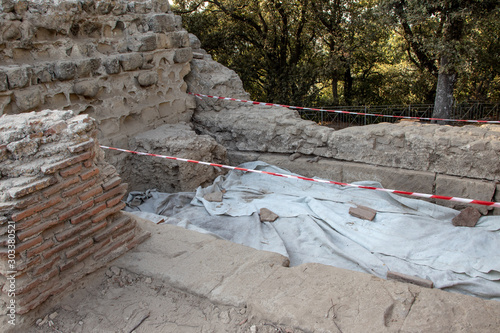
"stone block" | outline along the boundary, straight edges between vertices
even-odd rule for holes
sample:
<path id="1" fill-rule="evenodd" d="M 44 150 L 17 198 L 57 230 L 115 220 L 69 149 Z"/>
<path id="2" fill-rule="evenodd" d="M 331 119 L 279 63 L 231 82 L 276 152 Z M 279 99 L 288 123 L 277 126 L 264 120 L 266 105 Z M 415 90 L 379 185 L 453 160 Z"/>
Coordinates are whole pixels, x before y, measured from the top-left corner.
<path id="1" fill-rule="evenodd" d="M 2 92 L 8 90 L 7 74 L 4 72 L 0 71 L 0 92 Z"/>
<path id="2" fill-rule="evenodd" d="M 368 207 L 367 207 L 359 205 L 356 207 L 350 207 L 349 210 L 349 214 L 355 217 L 366 220 L 373 221 L 376 215 L 377 211 Z"/>
<path id="3" fill-rule="evenodd" d="M 344 163 L 342 171 L 342 182 L 350 183 L 358 181 L 376 181 L 382 184 L 384 188 L 413 192 L 432 193 L 435 175 L 434 173 L 418 171 L 407 170 L 395 168 L 376 166 L 360 163 Z"/>
<path id="4" fill-rule="evenodd" d="M 8 78 L 9 89 L 17 89 L 26 87 L 29 83 L 29 75 L 28 68 L 26 67 L 16 67 L 12 68 L 6 69 L 7 78 Z"/>
<path id="5" fill-rule="evenodd" d="M 477 223 L 479 219 L 481 216 L 481 214 L 478 209 L 477 209 L 473 207 L 467 207 L 467 208 L 463 210 L 454 218 L 452 220 L 453 225 L 455 226 L 474 227 Z"/>
<path id="6" fill-rule="evenodd" d="M 18 21 L 13 21 L 8 24 L 6 29 L 4 31 L 2 36 L 4 40 L 12 41 L 15 40 L 21 39 L 22 35 L 20 28 L 22 22 Z"/>
<path id="7" fill-rule="evenodd" d="M 183 48 L 179 49 L 176 49 L 174 55 L 174 62 L 177 63 L 186 63 L 190 62 L 193 58 L 193 53 L 191 48 Z"/>
<path id="8" fill-rule="evenodd" d="M 117 58 L 106 58 L 103 64 L 107 74 L 118 74 L 120 71 L 120 60 Z"/>
<path id="9" fill-rule="evenodd" d="M 201 48 L 201 42 L 197 36 L 193 34 L 190 33 L 189 36 L 190 47 L 195 50 Z"/>
<path id="10" fill-rule="evenodd" d="M 63 62 L 57 62 L 54 66 L 54 77 L 58 80 L 62 81 L 74 79 L 77 73 L 77 65 L 73 62 L 69 61 L 65 61 Z"/>
<path id="11" fill-rule="evenodd" d="M 457 177 L 442 175 L 437 175 L 435 183 L 436 183 L 435 194 L 444 196 L 459 197 L 476 200 L 488 201 L 492 201 L 496 188 L 495 182 L 472 179 L 466 179 Z M 464 208 L 465 206 L 458 203 L 450 202 L 439 200 L 438 204 L 460 208 L 460 207 Z M 478 206 L 477 208 L 482 214 L 486 215 L 488 212 L 488 206 Z"/>
<path id="12" fill-rule="evenodd" d="M 32 110 L 40 106 L 43 102 L 41 92 L 37 89 L 31 89 L 27 90 L 17 91 L 14 94 L 15 98 L 15 102 L 18 108 L 22 112 Z"/>
<path id="13" fill-rule="evenodd" d="M 75 83 L 73 87 L 73 90 L 75 94 L 91 98 L 96 96 L 99 91 L 100 87 L 98 80 L 91 80 L 89 81 L 83 81 Z"/>
<path id="14" fill-rule="evenodd" d="M 131 71 L 136 70 L 142 67 L 144 60 L 142 55 L 138 53 L 131 53 L 129 54 L 125 54 L 120 56 L 120 63 L 124 71 Z"/>
<path id="15" fill-rule="evenodd" d="M 51 73 L 53 73 L 54 69 L 53 64 L 48 64 L 50 65 L 45 65 L 35 66 L 31 68 L 31 83 L 32 85 L 36 85 L 42 83 L 47 83 L 52 81 L 52 77 Z"/>
<path id="16" fill-rule="evenodd" d="M 158 82 L 158 73 L 154 71 L 150 71 L 148 72 L 142 73 L 138 75 L 137 80 L 140 86 L 143 87 L 148 87 L 154 85 Z"/>
<path id="17" fill-rule="evenodd" d="M 139 46 L 140 44 L 138 51 L 144 52 L 156 50 L 157 48 L 157 40 L 156 35 L 153 34 L 149 34 L 151 35 L 142 36 L 139 41 Z"/>
<path id="18" fill-rule="evenodd" d="M 259 212 L 260 221 L 263 222 L 272 222 L 276 221 L 279 217 L 279 216 L 270 210 L 266 208 L 261 208 Z"/>
<path id="19" fill-rule="evenodd" d="M 150 30 L 156 33 L 169 32 L 175 31 L 176 29 L 176 22 L 175 18 L 173 14 L 155 14 L 148 19 L 148 23 Z"/>

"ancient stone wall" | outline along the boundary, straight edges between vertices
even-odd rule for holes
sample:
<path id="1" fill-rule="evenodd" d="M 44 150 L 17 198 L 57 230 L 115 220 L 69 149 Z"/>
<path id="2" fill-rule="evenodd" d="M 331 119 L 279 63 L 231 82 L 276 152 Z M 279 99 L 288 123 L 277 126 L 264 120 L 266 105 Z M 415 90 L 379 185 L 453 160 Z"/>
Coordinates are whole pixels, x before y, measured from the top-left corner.
<path id="1" fill-rule="evenodd" d="M 186 94 L 186 85 L 182 78 L 190 71 L 189 61 L 193 58 L 189 35 L 182 27 L 181 18 L 169 12 L 168 0 L 144 0 L 140 1 L 110 0 L 25 1 L 3 0 L 3 7 L 0 16 L 0 114 L 10 114 L 47 109 L 72 110 L 76 114 L 85 113 L 97 120 L 100 143 L 126 147 L 131 136 L 157 127 L 165 123 L 189 122 L 195 105 L 192 97 Z"/>
<path id="2" fill-rule="evenodd" d="M 351 182 L 367 180 L 379 181 L 384 187 L 398 190 L 467 198 L 488 201 L 500 201 L 500 125 L 469 125 L 460 127 L 403 121 L 398 124 L 383 124 L 348 128 L 338 131 L 301 119 L 295 111 L 281 107 L 259 106 L 221 100 L 204 98 L 197 100 L 197 109 L 193 118 L 196 129 L 201 133 L 211 136 L 228 149 L 229 162 L 234 165 L 251 160 L 262 160 L 310 177 L 315 176 L 342 182 Z M 192 71 L 186 78 L 190 91 L 201 94 L 248 99 L 237 74 L 206 57 L 192 60 Z M 443 201 L 437 203 L 461 209 L 464 205 Z M 493 211 L 483 206 L 477 206 L 483 214 Z M 494 211 L 500 215 L 500 208 Z"/>
<path id="3" fill-rule="evenodd" d="M 71 111 L 43 111 L 0 117 L 0 307 L 3 313 L 0 320 L 8 320 L 12 314 L 21 315 L 35 308 L 51 296 L 60 293 L 85 275 L 96 270 L 150 236 L 137 228 L 135 221 L 119 212 L 126 205 L 121 201 L 127 190 L 127 184 L 123 183 L 115 168 L 103 160 L 103 153 L 96 140 L 96 123 L 87 115 L 74 116 Z M 2 328 L 11 326 L 2 322 Z"/>

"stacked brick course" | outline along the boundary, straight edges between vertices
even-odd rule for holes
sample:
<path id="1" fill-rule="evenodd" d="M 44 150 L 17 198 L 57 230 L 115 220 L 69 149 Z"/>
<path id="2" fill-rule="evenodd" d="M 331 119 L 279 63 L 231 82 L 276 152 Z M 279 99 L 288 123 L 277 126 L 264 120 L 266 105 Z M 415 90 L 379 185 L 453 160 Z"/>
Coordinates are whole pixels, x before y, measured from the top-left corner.
<path id="1" fill-rule="evenodd" d="M 127 190 L 127 184 L 122 182 L 114 167 L 103 161 L 103 154 L 97 144 L 95 122 L 87 115 L 73 116 L 72 111 L 42 111 L 13 116 L 0 117 L 0 284 L 1 292 L 0 303 L 10 303 L 9 291 L 12 287 L 10 277 L 15 276 L 15 298 L 17 314 L 23 314 L 43 303 L 48 297 L 59 293 L 83 276 L 97 269 L 150 236 L 137 228 L 135 221 L 120 212 L 125 204 L 121 201 Z M 8 260 L 13 258 L 10 245 L 15 245 L 15 262 Z"/>

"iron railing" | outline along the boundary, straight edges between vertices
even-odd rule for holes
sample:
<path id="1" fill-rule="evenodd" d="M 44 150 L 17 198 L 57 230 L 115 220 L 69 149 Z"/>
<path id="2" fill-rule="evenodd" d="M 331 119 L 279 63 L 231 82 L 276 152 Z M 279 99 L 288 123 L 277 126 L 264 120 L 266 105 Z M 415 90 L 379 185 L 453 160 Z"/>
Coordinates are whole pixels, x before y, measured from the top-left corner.
<path id="1" fill-rule="evenodd" d="M 368 106 L 327 106 L 320 108 L 326 111 L 298 110 L 303 119 L 315 121 L 320 124 L 338 129 L 354 126 L 359 126 L 388 122 L 392 123 L 400 121 L 400 119 L 387 117 L 328 112 L 327 110 L 337 110 L 362 113 L 425 118 L 431 118 L 435 106 L 431 104 L 413 104 L 411 105 Z M 460 103 L 453 106 L 449 119 L 490 120 L 500 121 L 500 103 L 488 103 L 471 102 L 467 103 Z M 461 122 L 450 122 L 450 125 L 459 126 L 466 124 Z"/>

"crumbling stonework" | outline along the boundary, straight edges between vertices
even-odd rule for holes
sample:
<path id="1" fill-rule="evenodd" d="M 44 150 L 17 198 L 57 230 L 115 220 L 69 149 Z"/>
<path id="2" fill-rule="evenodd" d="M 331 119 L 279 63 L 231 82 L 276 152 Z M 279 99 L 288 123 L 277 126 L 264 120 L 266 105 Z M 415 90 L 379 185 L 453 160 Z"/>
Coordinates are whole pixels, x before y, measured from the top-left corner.
<path id="1" fill-rule="evenodd" d="M 307 176 L 316 176 L 343 182 L 370 180 L 380 181 L 385 188 L 449 196 L 454 196 L 487 201 L 499 201 L 500 191 L 500 125 L 491 125 L 454 127 L 403 121 L 398 124 L 382 124 L 359 127 L 352 127 L 337 131 L 300 118 L 296 112 L 286 108 L 250 105 L 242 103 L 204 98 L 197 100 L 197 108 L 193 118 L 196 130 L 211 136 L 228 149 L 229 163 L 234 164 L 259 159 Z M 248 99 L 234 72 L 217 64 L 208 57 L 192 60 L 192 71 L 186 78 L 190 91 L 201 94 Z M 461 209 L 465 205 L 440 201 L 441 204 Z M 483 214 L 489 213 L 485 206 L 479 208 Z"/>
<path id="2" fill-rule="evenodd" d="M 87 274 L 94 271 L 150 236 L 136 227 L 136 222 L 119 211 L 126 205 L 121 201 L 127 190 L 127 184 L 122 182 L 114 167 L 103 160 L 103 154 L 96 141 L 96 123 L 87 115 L 74 116 L 71 111 L 42 111 L 13 116 L 0 116 L 0 305 L 3 313 L 1 320 L 10 319 L 4 312 L 11 310 L 6 306 L 14 304 L 15 315 L 21 315 L 37 307 L 52 295 L 58 294 Z"/>
<path id="3" fill-rule="evenodd" d="M 192 97 L 186 94 L 186 85 L 182 79 L 190 70 L 189 62 L 192 58 L 189 35 L 182 27 L 181 18 L 169 12 L 168 0 L 153 0 L 131 1 L 120 0 L 50 1 L 35 0 L 29 1 L 3 0 L 3 9 L 0 13 L 0 77 L 0 114 L 10 114 L 47 109 L 71 110 L 77 115 L 81 113 L 88 114 L 97 120 L 101 143 L 125 147 L 130 136 L 155 128 L 165 123 L 189 122 L 195 105 Z"/>

